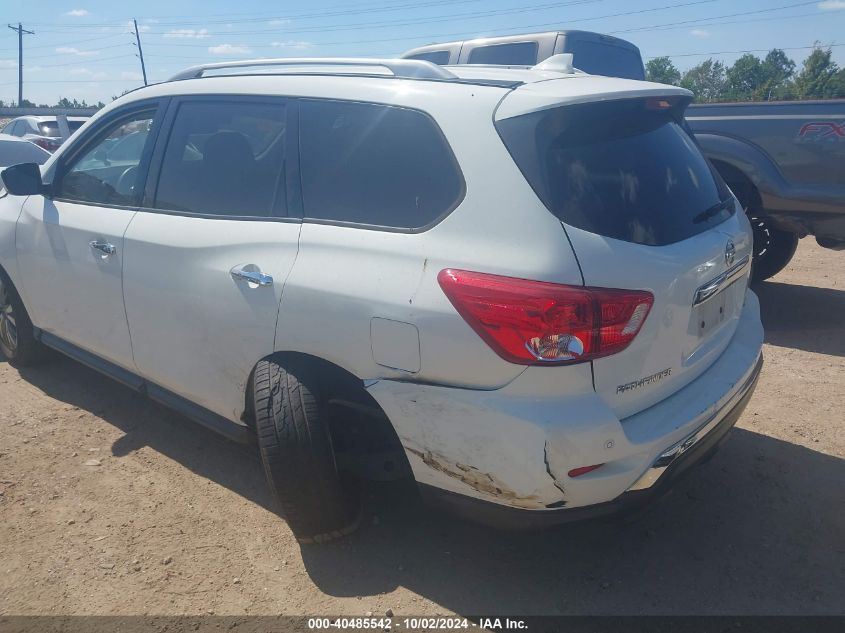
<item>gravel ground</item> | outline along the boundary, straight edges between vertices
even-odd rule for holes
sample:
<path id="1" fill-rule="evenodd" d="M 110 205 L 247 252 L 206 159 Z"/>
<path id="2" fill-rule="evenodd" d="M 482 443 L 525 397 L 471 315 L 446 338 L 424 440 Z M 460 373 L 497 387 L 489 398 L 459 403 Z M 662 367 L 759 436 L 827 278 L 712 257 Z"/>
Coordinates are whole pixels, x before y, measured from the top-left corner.
<path id="1" fill-rule="evenodd" d="M 466 524 L 426 509 L 401 485 L 373 488 L 363 529 L 351 537 L 329 545 L 300 547 L 272 508 L 258 462 L 250 450 L 226 442 L 74 362 L 62 358 L 42 368 L 17 371 L 0 359 L 0 614 L 383 614 L 390 608 L 397 615 L 447 613 L 470 614 L 845 614 L 845 460 L 845 254 L 821 249 L 805 238 L 788 270 L 758 287 L 766 327 L 765 366 L 756 394 L 724 448 L 634 523 L 595 522 L 532 535 L 504 534 Z"/>

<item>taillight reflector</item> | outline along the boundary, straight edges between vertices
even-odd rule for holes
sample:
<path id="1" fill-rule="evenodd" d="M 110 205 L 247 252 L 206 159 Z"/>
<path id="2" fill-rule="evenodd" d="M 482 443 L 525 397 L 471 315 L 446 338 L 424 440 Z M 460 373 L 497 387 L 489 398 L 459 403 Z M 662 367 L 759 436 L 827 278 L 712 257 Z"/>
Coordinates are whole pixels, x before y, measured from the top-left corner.
<path id="1" fill-rule="evenodd" d="M 497 354 L 507 361 L 520 364 L 559 364 L 581 362 L 616 353 L 627 347 L 640 330 L 653 303 L 653 295 L 646 291 L 572 286 L 445 268 L 437 275 L 441 288 L 462 317 Z"/>
<path id="2" fill-rule="evenodd" d="M 605 464 L 596 464 L 598 465 L 585 466 L 576 468 L 571 470 L 567 473 L 570 478 L 575 478 L 593 471 L 599 468 Z"/>

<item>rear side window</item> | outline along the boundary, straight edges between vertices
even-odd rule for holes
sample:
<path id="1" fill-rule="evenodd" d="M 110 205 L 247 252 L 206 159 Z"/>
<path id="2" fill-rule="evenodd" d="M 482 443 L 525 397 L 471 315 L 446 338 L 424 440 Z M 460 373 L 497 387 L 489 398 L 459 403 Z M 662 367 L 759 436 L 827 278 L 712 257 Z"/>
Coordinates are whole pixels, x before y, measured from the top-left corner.
<path id="1" fill-rule="evenodd" d="M 644 80 L 644 69 L 640 55 L 636 51 L 619 46 L 598 42 L 579 40 L 572 41 L 568 38 L 566 42 L 566 52 L 573 53 L 573 65 L 578 69 L 591 74 L 640 80 Z"/>
<path id="2" fill-rule="evenodd" d="M 665 245 L 688 238 L 724 221 L 735 211 L 730 192 L 679 123 L 680 112 L 648 110 L 642 99 L 568 106 L 512 118 L 496 123 L 500 135 L 526 178 L 549 209 L 566 224 L 607 237 L 647 245 Z"/>
<path id="3" fill-rule="evenodd" d="M 538 42 L 519 42 L 477 47 L 471 51 L 467 63 L 472 64 L 517 65 L 533 65 L 537 64 Z"/>
<path id="4" fill-rule="evenodd" d="M 301 102 L 300 129 L 301 172 L 304 212 L 307 218 L 407 229 L 417 229 L 432 224 L 455 207 L 463 196 L 463 180 L 452 153 L 439 129 L 430 117 L 418 111 L 381 105 L 351 102 L 305 100 Z"/>
<path id="5" fill-rule="evenodd" d="M 442 50 L 440 51 L 433 51 L 425 52 L 409 56 L 408 59 L 411 59 L 427 61 L 440 65 L 445 65 L 449 63 L 450 57 L 450 52 L 447 50 Z"/>
<path id="6" fill-rule="evenodd" d="M 267 103 L 222 101 L 218 102 L 186 102 L 179 106 L 165 150 L 154 204 L 155 208 L 207 215 L 262 217 L 284 214 L 284 175 L 286 108 L 284 103 Z"/>

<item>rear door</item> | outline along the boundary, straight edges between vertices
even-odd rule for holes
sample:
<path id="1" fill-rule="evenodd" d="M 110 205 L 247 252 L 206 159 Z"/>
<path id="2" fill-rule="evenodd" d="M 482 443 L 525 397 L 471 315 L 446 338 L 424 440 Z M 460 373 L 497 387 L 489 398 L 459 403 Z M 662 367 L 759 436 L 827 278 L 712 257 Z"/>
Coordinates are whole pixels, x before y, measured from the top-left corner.
<path id="1" fill-rule="evenodd" d="M 649 290 L 654 296 L 654 304 L 637 338 L 621 353 L 593 361 L 594 387 L 621 418 L 660 401 L 700 375 L 723 351 L 735 331 L 744 299 L 750 265 L 751 240 L 749 224 L 730 193 L 681 125 L 684 100 L 672 99 L 633 99 L 565 106 L 499 121 L 499 130 L 521 169 L 550 210 L 561 219 L 580 264 L 586 286 Z"/>
<path id="2" fill-rule="evenodd" d="M 288 134 L 295 124 L 295 112 L 284 99 L 272 97 L 188 97 L 174 100 L 169 109 L 163 133 L 156 147 L 144 203 L 126 232 L 124 283 L 128 319 L 137 369 L 150 383 L 150 395 L 164 400 L 174 394 L 232 421 L 240 421 L 249 374 L 259 359 L 272 353 L 278 310 L 284 285 L 296 257 L 301 223 L 298 214 L 288 214 L 287 185 L 292 164 L 288 157 L 295 154 L 295 133 Z"/>

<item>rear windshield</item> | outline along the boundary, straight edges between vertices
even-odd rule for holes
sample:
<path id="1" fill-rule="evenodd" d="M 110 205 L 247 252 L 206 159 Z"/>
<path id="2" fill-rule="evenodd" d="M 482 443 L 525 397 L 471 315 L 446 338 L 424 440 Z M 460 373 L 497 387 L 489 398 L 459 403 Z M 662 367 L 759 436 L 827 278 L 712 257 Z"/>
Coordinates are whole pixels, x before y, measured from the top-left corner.
<path id="1" fill-rule="evenodd" d="M 60 136 L 58 122 L 52 121 L 50 122 L 42 122 L 38 124 L 38 127 L 41 135 L 56 138 Z M 69 132 L 73 133 L 83 125 L 84 121 L 68 121 Z"/>
<path id="2" fill-rule="evenodd" d="M 730 192 L 702 154 L 691 137 L 681 126 L 678 108 L 668 111 L 649 110 L 642 99 L 560 107 L 504 120 L 497 123 L 498 130 L 515 161 L 544 204 L 562 221 L 572 226 L 611 238 L 647 245 L 665 245 L 688 238 L 724 221 L 734 213 L 734 206 Z"/>
<path id="3" fill-rule="evenodd" d="M 610 44 L 577 39 L 572 43 L 568 37 L 566 44 L 566 52 L 573 52 L 573 63 L 576 68 L 590 74 L 642 80 L 644 76 L 644 69 L 640 55 L 634 50 Z"/>

